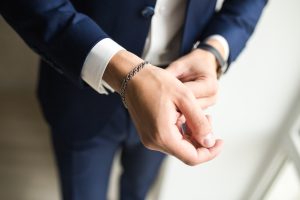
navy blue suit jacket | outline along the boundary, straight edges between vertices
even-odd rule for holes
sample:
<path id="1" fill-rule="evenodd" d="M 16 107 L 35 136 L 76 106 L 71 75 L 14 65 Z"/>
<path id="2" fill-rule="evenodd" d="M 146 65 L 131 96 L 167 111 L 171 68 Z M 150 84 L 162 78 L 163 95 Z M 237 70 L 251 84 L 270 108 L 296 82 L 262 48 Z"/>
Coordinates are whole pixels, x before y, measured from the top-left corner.
<path id="1" fill-rule="evenodd" d="M 114 109 L 118 102 L 114 95 L 107 96 L 98 94 L 88 87 L 79 88 L 82 82 L 80 75 L 83 64 L 88 53 L 97 42 L 107 37 L 111 38 L 128 50 L 136 54 L 141 55 L 152 17 L 148 15 L 141 15 L 146 6 L 155 6 L 155 0 L 53 0 L 49 1 L 43 0 L 1 0 L 0 5 L 0 11 L 2 15 L 31 48 L 40 55 L 43 61 L 40 76 L 40 87 L 39 94 L 46 117 L 55 130 L 59 128 L 59 132 L 82 132 L 94 132 L 100 129 L 109 119 L 109 115 Z M 216 0 L 187 0 L 187 7 L 180 53 L 183 55 L 189 52 L 195 42 L 214 34 L 222 35 L 228 42 L 230 49 L 229 64 L 235 59 L 243 48 L 253 31 L 267 0 L 226 0 L 220 12 L 215 12 Z M 73 81 L 72 85 L 69 80 Z"/>

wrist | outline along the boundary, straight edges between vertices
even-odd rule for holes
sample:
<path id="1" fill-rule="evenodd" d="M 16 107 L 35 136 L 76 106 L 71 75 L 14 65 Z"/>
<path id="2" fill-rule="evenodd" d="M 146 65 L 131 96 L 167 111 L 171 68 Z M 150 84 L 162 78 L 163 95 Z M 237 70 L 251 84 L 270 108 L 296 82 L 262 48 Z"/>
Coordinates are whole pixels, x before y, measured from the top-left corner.
<path id="1" fill-rule="evenodd" d="M 115 91 L 120 91 L 121 86 L 124 79 L 127 75 L 132 69 L 143 61 L 142 59 L 132 53 L 129 52 L 125 50 L 121 50 L 116 54 L 114 55 L 108 64 L 106 69 L 103 75 L 103 80 L 109 84 Z"/>
<path id="2" fill-rule="evenodd" d="M 165 75 L 163 79 L 161 78 L 163 74 L 167 74 L 172 78 L 174 78 L 177 82 L 178 80 L 174 77 L 172 76 L 165 70 L 150 64 L 148 64 L 133 77 L 128 83 L 128 84 L 125 95 L 126 99 L 126 105 L 127 103 L 129 109 L 132 105 L 132 103 L 138 101 L 136 100 L 144 97 L 144 96 L 148 94 L 152 94 L 151 97 L 153 97 L 157 94 L 162 94 L 164 93 L 160 91 L 164 89 L 165 89 L 164 85 L 168 78 Z M 156 101 L 157 99 L 153 100 L 151 101 Z M 147 99 L 150 100 L 149 96 Z"/>
<path id="3" fill-rule="evenodd" d="M 224 60 L 227 60 L 225 56 L 226 56 L 225 54 L 225 50 L 223 45 L 217 40 L 212 38 L 213 39 L 208 38 L 210 39 L 205 40 L 205 43 L 212 46 L 213 47 L 218 51 Z"/>
<path id="4" fill-rule="evenodd" d="M 215 57 L 211 52 L 198 48 L 194 49 L 193 52 L 197 54 L 196 56 L 201 58 L 206 64 L 207 62 L 207 69 L 209 69 L 213 72 L 216 73 L 218 68 L 218 63 Z"/>
<path id="5" fill-rule="evenodd" d="M 138 73 L 146 66 L 144 65 L 150 64 L 146 61 L 144 61 L 138 65 L 131 70 L 126 76 L 123 80 L 122 83 L 121 87 L 120 92 L 119 92 L 122 99 L 123 105 L 124 103 L 125 108 L 127 108 L 126 97 L 125 98 L 126 91 L 128 84 L 129 81 Z"/>
<path id="6" fill-rule="evenodd" d="M 227 71 L 227 63 L 225 59 L 224 60 L 225 51 L 221 44 L 216 40 L 211 39 L 206 41 L 207 42 L 201 43 L 196 47 L 198 48 L 206 51 L 213 55 L 215 58 L 216 63 L 217 61 L 217 68 L 216 70 L 217 74 L 217 78 L 219 79 L 221 75 Z"/>

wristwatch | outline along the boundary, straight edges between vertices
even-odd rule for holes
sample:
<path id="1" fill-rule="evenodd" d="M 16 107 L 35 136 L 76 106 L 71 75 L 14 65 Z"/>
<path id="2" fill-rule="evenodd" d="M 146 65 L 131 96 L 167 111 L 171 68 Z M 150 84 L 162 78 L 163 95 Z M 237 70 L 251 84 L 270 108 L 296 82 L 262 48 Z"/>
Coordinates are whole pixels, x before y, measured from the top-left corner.
<path id="1" fill-rule="evenodd" d="M 214 55 L 217 61 L 218 66 L 217 71 L 217 78 L 219 79 L 221 75 L 225 73 L 228 69 L 228 65 L 226 61 L 224 59 L 220 53 L 216 48 L 211 45 L 204 43 L 199 43 L 196 48 L 202 49 L 208 51 Z"/>

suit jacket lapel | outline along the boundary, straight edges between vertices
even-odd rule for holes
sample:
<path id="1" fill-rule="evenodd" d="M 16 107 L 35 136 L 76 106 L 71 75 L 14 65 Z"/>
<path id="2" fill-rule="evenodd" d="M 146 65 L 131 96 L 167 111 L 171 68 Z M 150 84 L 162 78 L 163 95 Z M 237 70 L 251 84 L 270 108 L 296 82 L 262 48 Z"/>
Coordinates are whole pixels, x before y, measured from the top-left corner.
<path id="1" fill-rule="evenodd" d="M 192 50 L 193 45 L 200 37 L 201 32 L 202 32 L 206 25 L 210 20 L 210 19 L 214 13 L 215 12 L 216 0 L 186 0 L 187 2 L 185 20 L 183 31 L 182 41 L 180 50 L 180 54 L 182 55 L 187 53 Z"/>

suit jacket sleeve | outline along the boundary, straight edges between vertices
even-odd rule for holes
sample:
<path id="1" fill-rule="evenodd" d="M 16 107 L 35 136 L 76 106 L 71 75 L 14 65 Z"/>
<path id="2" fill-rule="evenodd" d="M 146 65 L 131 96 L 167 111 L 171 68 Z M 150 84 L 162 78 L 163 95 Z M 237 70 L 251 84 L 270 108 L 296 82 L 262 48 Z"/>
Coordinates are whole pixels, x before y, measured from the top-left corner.
<path id="1" fill-rule="evenodd" d="M 94 21 L 84 14 L 77 12 L 69 0 L 53 0 L 49 1 L 39 0 L 2 0 L 0 3 L 0 12 L 5 19 L 32 49 L 36 52 L 46 61 L 59 72 L 64 74 L 72 80 L 78 83 L 81 83 L 81 70 L 86 57 L 89 52 L 96 43 L 101 40 L 108 37 L 104 32 Z"/>
<path id="2" fill-rule="evenodd" d="M 261 14 L 263 9 L 267 2 L 267 0 L 225 0 L 222 9 L 214 15 L 211 21 L 209 22 L 202 35 L 202 40 L 206 38 L 211 35 L 218 34 L 224 37 L 227 41 L 229 45 L 230 51 L 228 62 L 229 64 L 236 59 L 241 51 L 245 46 L 247 41 L 253 32 L 256 25 Z"/>

